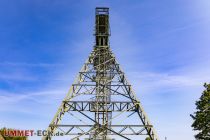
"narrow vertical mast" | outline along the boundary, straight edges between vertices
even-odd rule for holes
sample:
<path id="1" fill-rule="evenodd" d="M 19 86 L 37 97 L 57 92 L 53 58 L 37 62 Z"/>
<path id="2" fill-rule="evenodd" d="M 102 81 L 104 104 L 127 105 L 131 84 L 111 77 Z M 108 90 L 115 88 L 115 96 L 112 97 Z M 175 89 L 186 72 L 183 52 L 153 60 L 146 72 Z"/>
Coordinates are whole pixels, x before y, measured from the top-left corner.
<path id="1" fill-rule="evenodd" d="M 111 124 L 111 113 L 108 109 L 108 105 L 110 104 L 110 98 L 111 100 L 110 94 L 110 90 L 107 89 L 108 85 L 110 85 L 111 77 L 110 72 L 111 64 L 106 62 L 108 61 L 112 58 L 110 53 L 108 43 L 109 45 L 109 35 L 110 37 L 109 28 L 109 8 L 101 7 L 100 8 L 96 8 L 95 15 L 95 37 L 94 56 L 93 63 L 95 67 L 96 75 L 95 80 L 96 84 L 95 109 L 95 121 L 98 123 L 95 123 L 95 130 L 94 130 L 92 138 L 99 140 L 97 139 L 103 140 L 107 139 L 107 135 L 108 133 L 107 128 L 109 128 Z M 98 134 L 102 132 L 101 136 Z M 103 109 L 100 109 L 102 105 Z M 99 126 L 100 123 L 103 126 Z"/>

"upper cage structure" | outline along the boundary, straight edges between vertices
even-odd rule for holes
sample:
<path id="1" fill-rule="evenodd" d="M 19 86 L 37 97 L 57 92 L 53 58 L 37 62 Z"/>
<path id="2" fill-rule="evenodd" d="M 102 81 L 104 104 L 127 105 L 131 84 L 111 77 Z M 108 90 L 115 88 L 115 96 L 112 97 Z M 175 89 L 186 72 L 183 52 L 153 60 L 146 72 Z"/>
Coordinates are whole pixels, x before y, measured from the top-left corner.
<path id="1" fill-rule="evenodd" d="M 96 42 L 96 46 L 107 46 L 109 41 L 108 38 L 109 35 L 110 37 L 109 26 L 109 8 L 103 7 L 97 7 L 95 11 L 95 32 Z"/>

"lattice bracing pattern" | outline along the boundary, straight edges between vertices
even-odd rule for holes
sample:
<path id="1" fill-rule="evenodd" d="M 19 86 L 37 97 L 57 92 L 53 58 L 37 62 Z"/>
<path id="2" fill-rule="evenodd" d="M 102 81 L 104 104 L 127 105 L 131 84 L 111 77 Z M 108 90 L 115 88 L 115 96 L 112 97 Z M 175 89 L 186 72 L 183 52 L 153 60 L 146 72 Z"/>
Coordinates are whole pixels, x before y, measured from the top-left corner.
<path id="1" fill-rule="evenodd" d="M 124 73 L 117 62 L 115 57 L 110 48 L 109 41 L 109 8 L 96 8 L 96 23 L 95 28 L 96 44 L 83 66 L 65 98 L 62 102 L 47 130 L 48 132 L 53 134 L 57 131 L 62 131 L 67 136 L 76 136 L 71 138 L 76 140 L 84 136 L 89 136 L 88 139 L 99 140 L 108 140 L 115 136 L 130 140 L 130 135 L 135 135 L 139 139 L 148 136 L 153 140 L 158 140 L 158 138 L 140 102 L 136 97 L 134 92 Z M 43 137 L 43 140 L 47 140 L 53 137 L 50 135 Z M 76 119 L 78 122 L 71 120 Z"/>

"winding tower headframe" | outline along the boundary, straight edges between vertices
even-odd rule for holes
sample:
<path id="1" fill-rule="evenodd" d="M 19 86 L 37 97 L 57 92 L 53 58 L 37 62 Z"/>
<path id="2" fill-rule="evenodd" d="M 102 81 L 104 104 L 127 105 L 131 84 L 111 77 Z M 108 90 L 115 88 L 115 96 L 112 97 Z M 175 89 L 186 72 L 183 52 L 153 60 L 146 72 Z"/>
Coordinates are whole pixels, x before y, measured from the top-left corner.
<path id="1" fill-rule="evenodd" d="M 51 140 L 57 131 L 61 131 L 65 136 L 69 136 L 72 140 L 76 140 L 86 137 L 86 140 L 111 140 L 117 136 L 120 138 L 129 140 L 133 139 L 144 140 L 147 136 L 152 140 L 159 140 L 156 133 L 147 116 L 140 102 L 137 98 L 132 88 L 119 64 L 110 48 L 109 41 L 110 34 L 109 17 L 109 8 L 103 7 L 97 7 L 95 10 L 95 43 L 92 51 L 83 66 L 65 98 L 63 100 L 47 130 L 47 135 L 43 137 L 43 140 Z M 78 121 L 78 122 L 72 120 L 74 119 Z"/>

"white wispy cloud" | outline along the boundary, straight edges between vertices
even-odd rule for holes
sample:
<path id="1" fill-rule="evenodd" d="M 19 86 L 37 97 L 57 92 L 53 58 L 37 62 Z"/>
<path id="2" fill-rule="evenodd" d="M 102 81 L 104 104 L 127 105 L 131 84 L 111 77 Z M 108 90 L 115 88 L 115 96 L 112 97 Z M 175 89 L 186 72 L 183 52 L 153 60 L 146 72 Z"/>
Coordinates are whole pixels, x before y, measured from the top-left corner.
<path id="1" fill-rule="evenodd" d="M 4 81 L 5 82 L 12 81 L 10 80 L 17 81 L 32 81 L 37 80 L 37 77 L 33 76 L 35 75 L 29 74 L 29 73 L 25 71 L 15 70 L 14 69 L 6 72 L 0 72 L 0 80 Z"/>
<path id="2" fill-rule="evenodd" d="M 175 34 L 175 33 L 180 31 L 184 31 L 188 29 L 197 27 L 202 26 L 208 24 L 209 24 L 210 21 L 209 18 L 205 18 L 201 19 L 196 20 L 198 21 L 193 21 L 187 24 L 180 26 L 175 27 L 168 30 L 169 31 L 164 32 L 161 34 L 160 35 L 164 36 L 168 36 L 170 34 Z"/>
<path id="3" fill-rule="evenodd" d="M 5 81 L 3 82 L 10 81 L 32 81 L 39 80 L 41 78 L 38 73 L 33 73 L 30 68 L 37 68 L 37 67 L 42 70 L 43 69 L 47 68 L 54 69 L 59 67 L 63 67 L 64 65 L 65 64 L 51 63 L 53 64 L 47 63 L 35 63 L 17 62 L 0 62 L 0 67 L 4 68 L 0 70 L 0 80 Z M 48 77 L 47 77 L 45 78 L 50 78 Z"/>
<path id="4" fill-rule="evenodd" d="M 162 86 L 160 87 L 167 86 L 181 87 L 186 86 L 198 86 L 203 82 L 208 79 L 206 76 L 201 77 L 195 76 L 197 75 L 191 76 L 186 75 L 172 74 L 165 73 L 149 72 L 133 72 L 129 75 L 133 77 L 131 78 L 140 79 L 145 82 L 152 83 L 149 85 L 156 86 Z"/>
<path id="5" fill-rule="evenodd" d="M 0 66 L 4 66 L 17 67 L 54 67 L 63 66 L 63 64 L 57 64 L 43 63 L 34 63 L 20 62 L 2 62 L 1 61 Z"/>
<path id="6" fill-rule="evenodd" d="M 51 90 L 41 91 L 33 92 L 35 91 L 29 91 L 26 93 L 14 93 L 6 91 L 0 90 L 0 100 L 1 100 L 0 104 L 3 105 L 13 104 L 20 103 L 24 101 L 29 101 L 29 100 L 34 102 L 38 104 L 51 104 L 53 102 L 62 98 L 62 95 L 65 95 L 65 91 L 60 89 L 61 90 L 55 89 Z"/>

